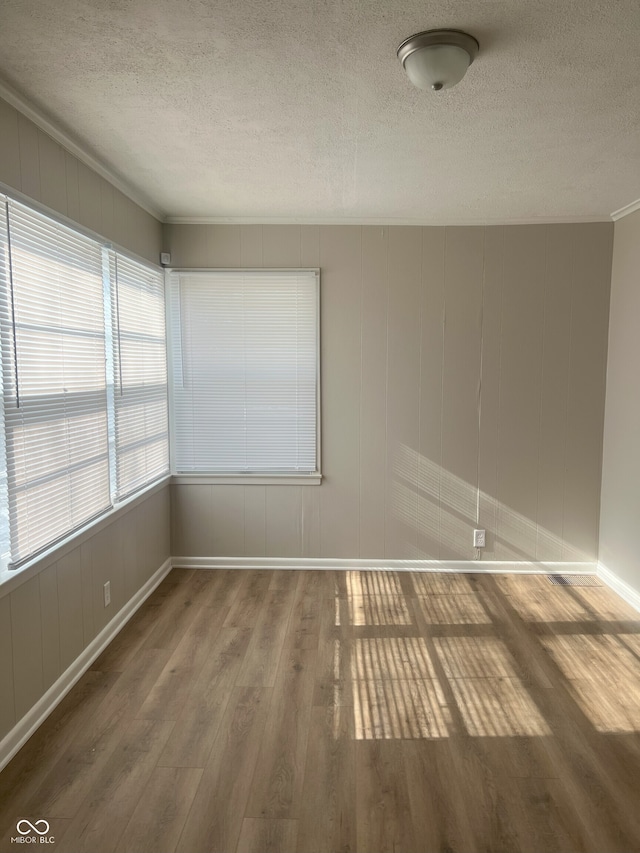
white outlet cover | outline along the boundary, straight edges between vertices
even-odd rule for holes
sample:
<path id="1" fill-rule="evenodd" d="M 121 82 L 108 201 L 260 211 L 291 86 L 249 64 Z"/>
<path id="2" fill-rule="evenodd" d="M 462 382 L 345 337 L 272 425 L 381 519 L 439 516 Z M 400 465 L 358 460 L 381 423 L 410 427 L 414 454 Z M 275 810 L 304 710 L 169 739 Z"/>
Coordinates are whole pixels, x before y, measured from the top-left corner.
<path id="1" fill-rule="evenodd" d="M 482 529 L 475 529 L 474 532 L 474 547 L 479 548 L 485 547 L 486 543 L 486 530 Z"/>

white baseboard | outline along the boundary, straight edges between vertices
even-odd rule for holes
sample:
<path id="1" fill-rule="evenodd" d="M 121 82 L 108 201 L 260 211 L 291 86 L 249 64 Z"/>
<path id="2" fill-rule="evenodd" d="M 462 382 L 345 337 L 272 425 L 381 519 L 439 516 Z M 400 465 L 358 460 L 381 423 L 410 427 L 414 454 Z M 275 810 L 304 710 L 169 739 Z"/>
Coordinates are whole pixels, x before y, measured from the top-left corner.
<path id="1" fill-rule="evenodd" d="M 573 574 L 596 574 L 596 566 L 595 562 L 491 561 L 459 561 L 378 559 L 298 558 L 248 557 L 179 557 L 172 557 L 172 567 L 207 569 L 259 569 L 322 570 L 354 570 L 358 569 L 379 570 L 436 572 L 476 573 Z"/>
<path id="2" fill-rule="evenodd" d="M 623 599 L 635 609 L 640 612 L 640 592 L 631 586 L 602 564 L 598 563 L 597 568 L 597 574 L 600 579 Z"/>
<path id="3" fill-rule="evenodd" d="M 135 594 L 82 652 L 40 699 L 0 742 L 0 771 L 8 763 L 35 731 L 44 721 L 129 620 L 169 572 L 172 567 L 172 561 L 169 557 L 146 583 Z"/>

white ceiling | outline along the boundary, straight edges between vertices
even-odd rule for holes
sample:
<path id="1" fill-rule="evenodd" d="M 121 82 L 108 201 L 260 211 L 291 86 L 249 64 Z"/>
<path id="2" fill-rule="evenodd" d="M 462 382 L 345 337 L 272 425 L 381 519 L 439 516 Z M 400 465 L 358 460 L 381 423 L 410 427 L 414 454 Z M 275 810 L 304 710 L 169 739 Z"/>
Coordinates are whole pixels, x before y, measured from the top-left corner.
<path id="1" fill-rule="evenodd" d="M 0 15 L 0 76 L 168 216 L 300 221 L 407 221 L 439 223 L 603 218 L 640 197 L 640 3 L 636 0 L 446 0 L 432 4 L 409 0 L 137 0 L 2 0 Z M 412 89 L 394 53 L 399 43 L 414 32 L 435 27 L 466 29 L 480 41 L 480 53 L 461 85 L 438 95 Z"/>

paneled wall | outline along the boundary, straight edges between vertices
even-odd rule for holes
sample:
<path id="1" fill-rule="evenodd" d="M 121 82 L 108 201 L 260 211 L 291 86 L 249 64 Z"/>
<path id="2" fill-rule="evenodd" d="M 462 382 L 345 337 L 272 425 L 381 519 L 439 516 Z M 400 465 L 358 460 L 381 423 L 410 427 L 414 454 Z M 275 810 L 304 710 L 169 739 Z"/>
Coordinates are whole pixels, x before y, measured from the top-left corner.
<path id="1" fill-rule="evenodd" d="M 0 586 L 0 741 L 79 655 L 115 614 L 123 607 L 170 555 L 169 486 L 117 516 L 109 525 L 99 525 L 94 536 L 84 536 L 55 561 L 42 560 Z M 0 98 L 0 182 L 150 261 L 158 263 L 162 230 L 159 222 L 71 154 Z M 104 609 L 101 592 L 105 581 L 111 580 L 112 604 Z"/>
<path id="2" fill-rule="evenodd" d="M 245 556 L 427 559 L 596 561 L 608 318 L 613 225 L 593 224 L 489 227 L 265 226 L 257 225 L 165 226 L 165 247 L 176 267 L 321 267 L 322 458 L 324 479 L 320 487 L 172 485 L 172 555 L 177 556 Z M 487 528 L 487 546 L 480 556 L 472 546 L 472 529 Z"/>
<path id="3" fill-rule="evenodd" d="M 640 515 L 640 395 L 637 390 L 640 360 L 640 210 L 615 223 L 611 297 L 611 307 L 602 482 L 602 503 L 600 527 L 600 563 L 640 594 L 640 563 L 638 557 L 638 531 Z"/>
<path id="4" fill-rule="evenodd" d="M 109 240 L 157 264 L 159 260 L 162 228 L 161 223 L 70 153 L 24 116 L 0 98 L 0 182 L 95 232 Z"/>
<path id="5" fill-rule="evenodd" d="M 117 613 L 163 564 L 170 555 L 169 490 L 166 486 L 117 516 L 114 521 L 76 545 L 70 544 L 63 555 L 52 561 L 43 560 L 37 572 L 29 572 L 27 580 L 19 585 L 12 581 L 0 587 L 0 740 L 19 721 Z M 111 605 L 105 609 L 103 602 L 103 584 L 111 581 Z"/>

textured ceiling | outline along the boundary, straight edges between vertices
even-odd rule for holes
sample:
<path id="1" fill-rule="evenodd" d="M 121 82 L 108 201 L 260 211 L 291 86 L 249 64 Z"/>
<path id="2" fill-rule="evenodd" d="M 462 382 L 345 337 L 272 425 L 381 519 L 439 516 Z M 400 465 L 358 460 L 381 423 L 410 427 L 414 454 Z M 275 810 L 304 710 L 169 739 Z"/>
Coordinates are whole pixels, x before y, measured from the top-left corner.
<path id="1" fill-rule="evenodd" d="M 640 3 L 635 0 L 448 0 L 433 5 L 416 0 L 60 0 L 2 0 L 0 11 L 0 77 L 76 136 L 89 150 L 170 216 L 302 220 L 395 220 L 444 223 L 602 217 L 640 198 Z M 467 30 L 480 41 L 480 54 L 460 86 L 437 95 L 412 89 L 394 54 L 400 41 L 418 30 L 445 26 Z"/>

